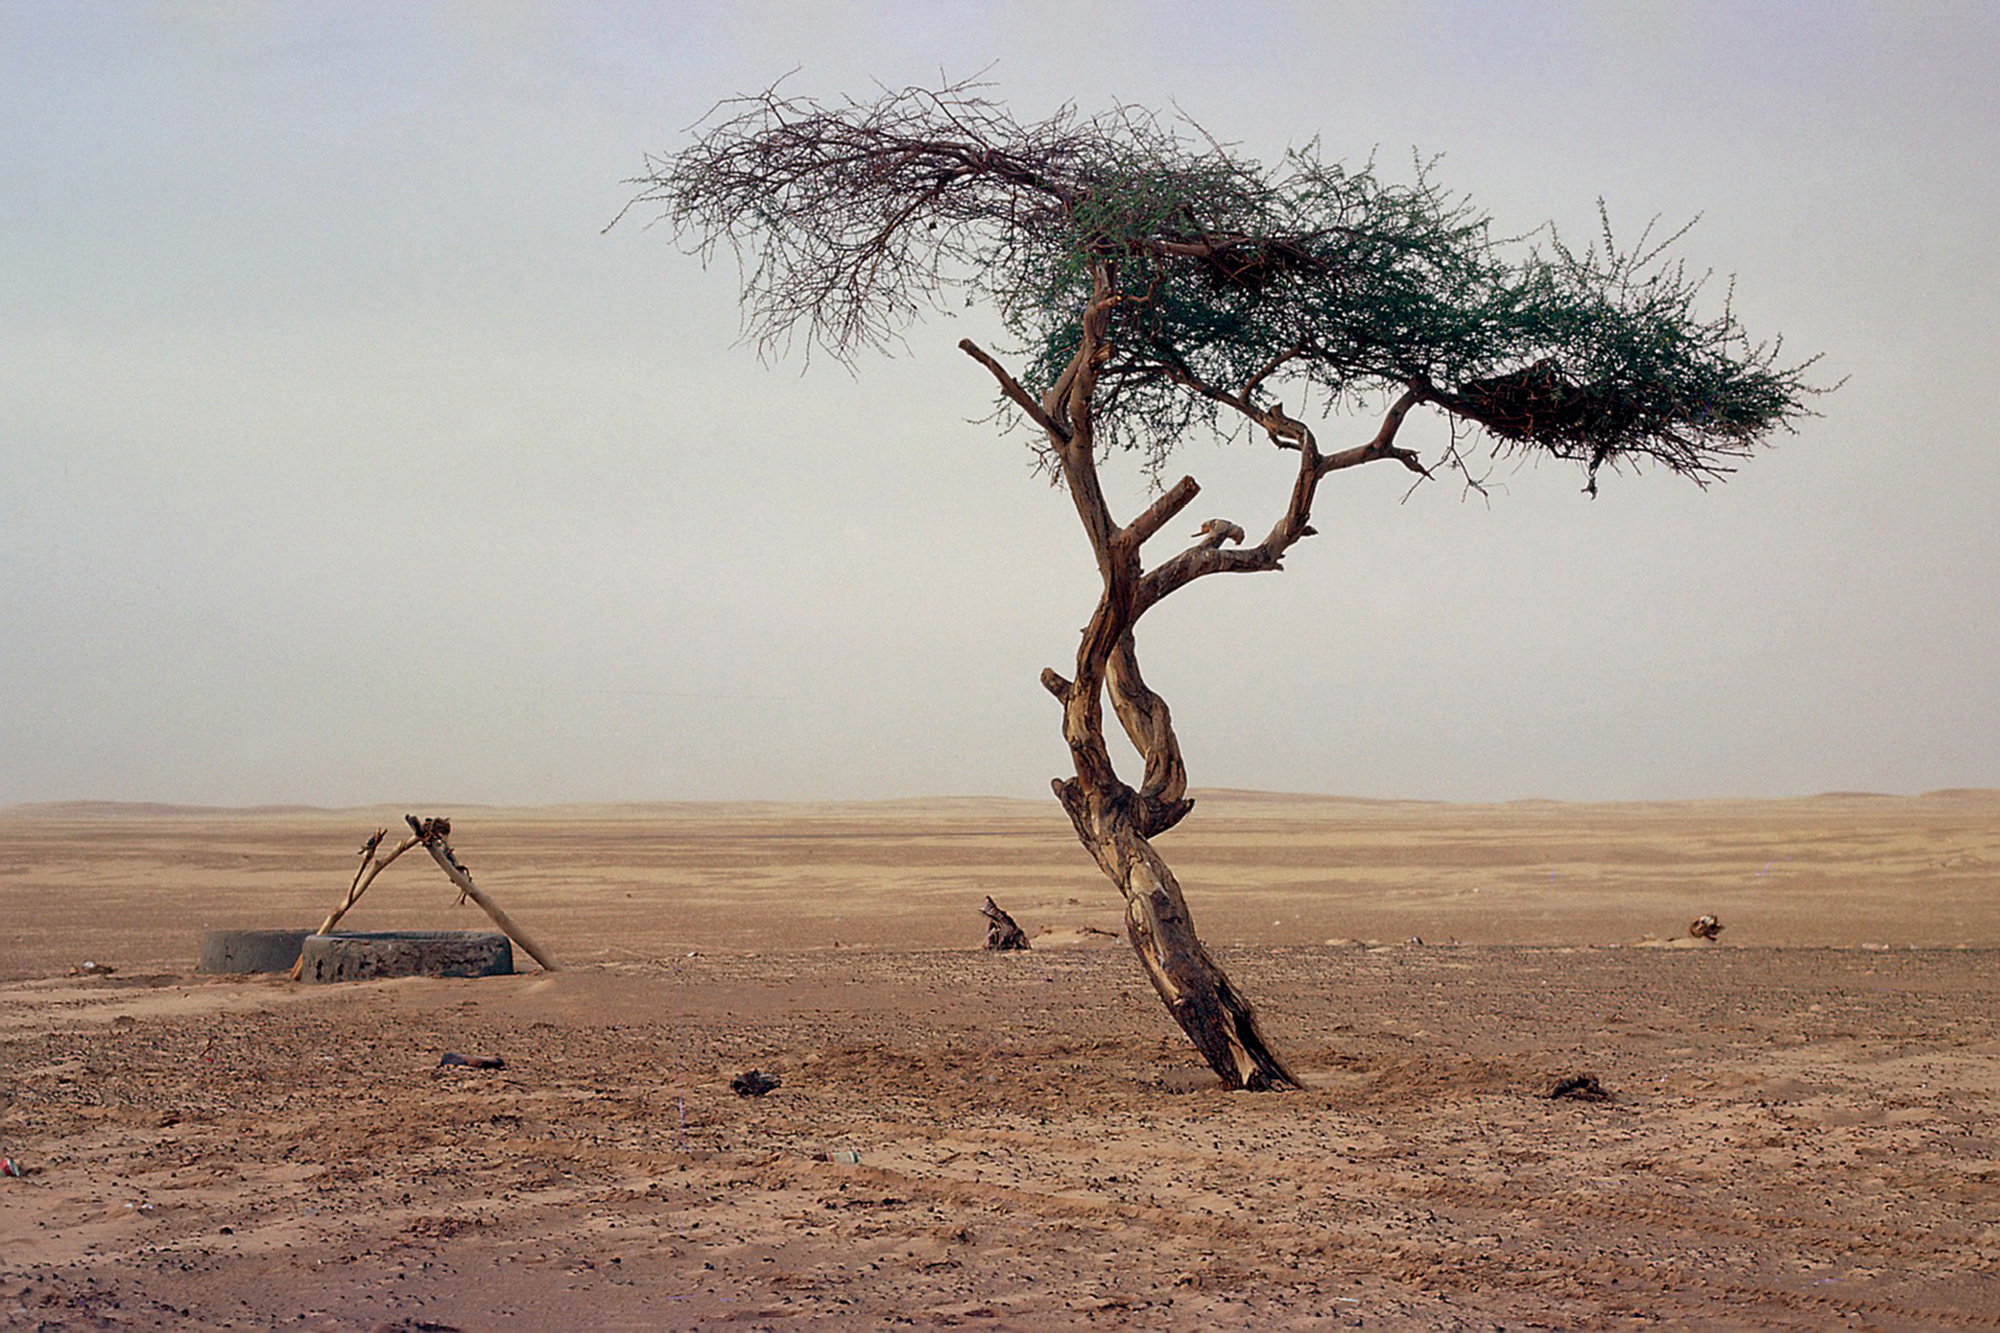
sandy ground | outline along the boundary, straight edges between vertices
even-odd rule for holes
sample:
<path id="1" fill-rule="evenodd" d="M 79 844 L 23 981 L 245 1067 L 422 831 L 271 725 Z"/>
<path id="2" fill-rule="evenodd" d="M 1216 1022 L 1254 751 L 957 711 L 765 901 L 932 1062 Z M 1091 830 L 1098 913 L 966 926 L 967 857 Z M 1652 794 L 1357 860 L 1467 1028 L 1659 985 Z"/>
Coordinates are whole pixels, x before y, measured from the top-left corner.
<path id="1" fill-rule="evenodd" d="M 1310 1089 L 1229 1095 L 1198 1065 L 1117 940 L 1117 907 L 1052 806 L 984 801 L 859 806 L 446 810 L 478 883 L 547 944 L 566 969 L 475 981 L 414 979 L 315 986 L 193 972 L 204 928 L 312 926 L 346 887 L 361 839 L 402 811 L 232 812 L 59 807 L 0 810 L 0 1150 L 30 1170 L 0 1181 L 0 1327 L 372 1329 L 805 1327 L 1982 1328 L 2000 1321 L 2000 792 L 1769 802 L 1463 807 L 1214 793 L 1164 842 L 1206 935 Z M 479 927 L 434 866 L 411 857 L 387 872 L 344 924 L 358 930 Z M 1040 941 L 1029 954 L 983 954 L 978 902 L 990 892 Z M 735 1097 L 728 1078 L 754 1066 L 783 1078 L 767 1097 Z M 1705 911 L 1727 926 L 1718 944 L 1668 943 Z M 1551 1099 L 1558 1079 L 1592 1074 L 1609 1100 Z M 504 1069 L 439 1067 L 444 1051 L 504 1057 Z"/>

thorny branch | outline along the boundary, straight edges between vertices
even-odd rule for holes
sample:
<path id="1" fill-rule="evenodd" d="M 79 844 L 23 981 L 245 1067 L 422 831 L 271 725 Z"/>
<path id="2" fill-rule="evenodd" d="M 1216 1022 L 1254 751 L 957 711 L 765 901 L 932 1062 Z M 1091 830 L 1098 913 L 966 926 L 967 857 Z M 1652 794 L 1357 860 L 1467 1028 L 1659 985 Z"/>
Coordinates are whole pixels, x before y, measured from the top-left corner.
<path id="1" fill-rule="evenodd" d="M 696 254 L 731 250 L 742 270 L 746 338 L 770 354 L 797 338 L 842 360 L 896 340 L 911 322 L 957 293 L 994 305 L 1026 360 L 1007 401 L 1045 385 L 1050 416 L 1089 370 L 1099 449 L 1138 448 L 1154 470 L 1191 428 L 1216 424 L 1215 411 L 1251 409 L 1280 378 L 1333 404 L 1430 385 L 1427 403 L 1484 431 L 1496 452 L 1533 451 L 1580 463 L 1593 485 L 1601 468 L 1650 461 L 1706 484 L 1806 412 L 1808 366 L 1780 361 L 1782 343 L 1751 343 L 1726 301 L 1717 315 L 1699 311 L 1705 281 L 1671 258 L 1679 232 L 1622 249 L 1602 214 L 1597 242 L 1578 249 L 1552 227 L 1497 240 L 1486 217 L 1435 183 L 1422 163 L 1407 184 L 1323 158 L 1313 143 L 1267 168 L 1194 125 L 1123 104 L 1089 116 L 1068 105 L 1041 121 L 1019 121 L 974 81 L 887 91 L 872 100 L 825 104 L 772 89 L 722 103 L 682 152 L 647 159 L 629 208 L 651 209 Z M 1259 423 L 1290 448 L 1291 420 L 1275 410 Z M 1085 365 L 1073 358 L 1093 318 L 1100 354 Z"/>

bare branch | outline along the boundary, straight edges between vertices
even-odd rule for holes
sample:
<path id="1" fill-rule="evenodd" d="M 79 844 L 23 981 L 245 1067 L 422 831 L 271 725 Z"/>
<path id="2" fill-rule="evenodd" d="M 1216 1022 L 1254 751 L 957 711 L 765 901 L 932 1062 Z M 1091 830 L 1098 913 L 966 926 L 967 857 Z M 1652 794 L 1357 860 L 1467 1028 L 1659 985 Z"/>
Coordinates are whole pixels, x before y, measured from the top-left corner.
<path id="1" fill-rule="evenodd" d="M 1205 526 L 1199 541 L 1146 574 L 1139 585 L 1135 617 L 1188 582 L 1211 574 L 1266 572 L 1282 568 L 1282 557 L 1297 541 L 1314 534 L 1310 519 L 1318 482 L 1325 474 L 1378 460 L 1392 459 L 1424 477 L 1430 476 L 1415 452 L 1399 448 L 1393 443 L 1410 410 L 1433 397 L 1427 387 L 1414 384 L 1388 410 L 1375 436 L 1364 444 L 1322 458 L 1311 431 L 1285 414 L 1281 405 L 1261 410 L 1267 418 L 1289 434 L 1300 454 L 1300 464 L 1288 504 L 1262 544 L 1234 551 L 1222 549 L 1223 532 Z"/>
<path id="2" fill-rule="evenodd" d="M 1069 434 L 1056 450 L 1064 481 L 1096 556 L 1109 596 L 1116 596 L 1127 565 L 1137 557 L 1123 549 L 1098 476 L 1093 422 L 1096 369 L 1108 350 L 1103 338 L 1104 323 L 1118 299 L 1108 265 L 1098 265 L 1093 280 L 1093 299 L 1081 317 L 1081 337 L 1065 376 L 1044 400 L 1052 415 L 1060 409 L 1069 421 Z M 1079 681 L 1091 675 L 1080 668 Z"/>
<path id="3" fill-rule="evenodd" d="M 1078 344 L 1064 375 L 1051 390 L 1064 405 L 1075 435 L 1091 440 L 1099 369 L 1114 351 L 1107 340 L 1107 329 L 1112 313 L 1121 302 L 1114 271 L 1110 262 L 1092 263 L 1092 293 L 1090 302 L 1082 312 Z"/>
<path id="4" fill-rule="evenodd" d="M 1295 345 L 1274 357 L 1249 378 L 1238 396 L 1243 403 L 1253 403 L 1259 387 L 1276 372 L 1305 353 L 1305 345 L 1301 343 Z"/>
<path id="5" fill-rule="evenodd" d="M 1070 428 L 1050 415 L 1011 375 L 1008 371 L 967 337 L 958 344 L 961 350 L 986 367 L 999 383 L 1003 393 L 1018 406 L 1047 433 L 1065 444 L 1072 438 Z"/>

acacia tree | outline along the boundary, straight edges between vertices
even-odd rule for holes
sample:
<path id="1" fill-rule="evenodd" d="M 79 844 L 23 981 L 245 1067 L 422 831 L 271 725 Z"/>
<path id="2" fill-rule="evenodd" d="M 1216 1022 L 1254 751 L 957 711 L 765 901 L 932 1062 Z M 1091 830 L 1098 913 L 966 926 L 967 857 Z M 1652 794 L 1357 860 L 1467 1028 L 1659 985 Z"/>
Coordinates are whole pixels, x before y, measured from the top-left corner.
<path id="1" fill-rule="evenodd" d="M 1752 344 L 1727 308 L 1704 317 L 1694 307 L 1702 284 L 1667 253 L 1676 239 L 1620 250 L 1610 233 L 1578 250 L 1549 228 L 1509 242 L 1420 166 L 1406 185 L 1322 159 L 1315 143 L 1266 168 L 1191 126 L 1127 106 L 1022 124 L 975 85 L 956 84 L 828 105 L 771 91 L 722 103 L 679 153 L 649 158 L 632 205 L 650 206 L 704 262 L 726 243 L 740 262 L 746 335 L 766 354 L 803 343 L 843 361 L 884 345 L 951 294 L 992 303 L 1013 342 L 1008 365 L 968 339 L 958 345 L 997 382 L 1001 415 L 1030 425 L 1041 460 L 1067 491 L 1094 551 L 1103 588 L 1068 675 L 1045 669 L 1040 680 L 1059 703 L 1073 771 L 1052 784 L 1081 841 L 1124 898 L 1128 939 L 1173 1017 L 1228 1086 L 1256 1089 L 1299 1085 L 1261 1033 L 1251 1006 L 1200 942 L 1178 881 L 1154 844 L 1193 807 L 1168 706 L 1142 679 L 1134 631 L 1149 609 L 1198 578 L 1275 570 L 1310 527 L 1317 487 L 1332 474 L 1382 461 L 1427 478 L 1447 465 L 1475 484 L 1460 443 L 1482 437 L 1493 453 L 1546 455 L 1579 463 L 1592 494 L 1601 470 L 1651 462 L 1706 485 L 1805 412 L 1805 366 L 1782 364 L 1776 346 Z M 1266 535 L 1251 545 L 1237 523 L 1210 519 L 1187 545 L 1149 563 L 1144 550 L 1199 493 L 1192 477 L 1161 485 L 1170 451 L 1192 432 L 1256 434 L 1297 457 L 1296 475 Z M 1098 468 L 1118 451 L 1134 452 L 1156 484 L 1153 502 L 1122 523 L 1108 507 Z M 1328 411 L 1381 411 L 1371 436 L 1342 448 L 1325 449 L 1304 414 L 1314 401 Z M 1452 420 L 1451 442 L 1429 465 L 1397 439 L 1404 420 L 1420 408 Z M 1105 700 L 1145 764 L 1136 787 L 1118 775 L 1105 741 Z"/>

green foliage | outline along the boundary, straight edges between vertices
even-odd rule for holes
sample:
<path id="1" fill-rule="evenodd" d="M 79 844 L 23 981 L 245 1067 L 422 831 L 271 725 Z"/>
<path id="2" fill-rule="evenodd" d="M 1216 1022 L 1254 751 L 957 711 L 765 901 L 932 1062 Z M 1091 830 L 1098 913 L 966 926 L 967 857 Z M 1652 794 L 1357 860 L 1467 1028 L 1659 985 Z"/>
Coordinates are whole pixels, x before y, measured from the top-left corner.
<path id="1" fill-rule="evenodd" d="M 1579 252 L 1549 228 L 1516 240 L 1495 239 L 1488 218 L 1437 185 L 1421 163 L 1406 184 L 1323 159 L 1315 141 L 1268 169 L 1186 126 L 1127 106 L 1086 118 L 1072 108 L 1025 126 L 964 84 L 827 107 L 770 93 L 733 102 L 680 155 L 651 161 L 634 204 L 659 204 L 675 232 L 705 257 L 726 241 L 743 264 L 746 331 L 765 350 L 781 349 L 797 337 L 844 360 L 893 339 L 920 314 L 957 294 L 996 305 L 1026 362 L 1020 380 L 1039 395 L 1072 363 L 1092 301 L 1109 291 L 1108 344 L 1091 413 L 1099 445 L 1136 450 L 1155 468 L 1194 427 L 1235 428 L 1245 407 L 1282 399 L 1356 405 L 1409 390 L 1485 430 L 1501 451 L 1540 451 L 1587 467 L 1649 459 L 1703 482 L 1806 413 L 1806 364 L 1782 364 L 1777 345 L 1753 344 L 1728 308 L 1699 313 L 1703 283 L 1668 254 L 1682 233 L 1621 251 L 1606 221 L 1601 241 Z"/>

